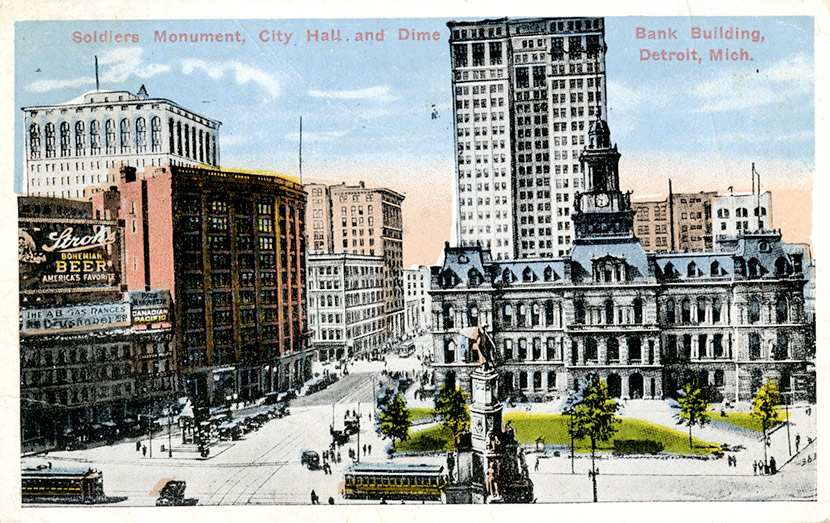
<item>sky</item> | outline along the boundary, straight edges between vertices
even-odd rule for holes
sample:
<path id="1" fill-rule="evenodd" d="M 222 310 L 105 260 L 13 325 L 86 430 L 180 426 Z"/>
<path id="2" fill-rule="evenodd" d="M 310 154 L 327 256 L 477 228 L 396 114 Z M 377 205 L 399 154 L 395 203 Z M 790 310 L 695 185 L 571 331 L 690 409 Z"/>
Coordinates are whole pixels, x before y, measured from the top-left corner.
<path id="1" fill-rule="evenodd" d="M 404 194 L 404 265 L 435 263 L 445 240 L 450 240 L 454 147 L 447 19 L 297 19 L 291 20 L 61 21 L 17 22 L 15 26 L 15 190 L 21 189 L 23 136 L 21 107 L 65 102 L 95 87 L 94 56 L 98 55 L 101 89 L 137 91 L 143 83 L 150 96 L 170 99 L 182 106 L 222 122 L 220 130 L 221 163 L 228 168 L 265 169 L 298 175 L 299 118 L 303 118 L 303 181 L 346 182 L 388 187 Z M 666 194 L 669 177 L 676 191 L 750 189 L 750 164 L 754 161 L 765 187 L 773 191 L 774 225 L 782 228 L 787 241 L 810 242 L 812 177 L 815 170 L 814 131 L 813 19 L 809 17 L 610 17 L 606 18 L 608 123 L 621 153 L 621 186 L 640 196 Z M 764 41 L 691 39 L 693 26 L 708 31 L 722 27 L 757 31 Z M 243 42 L 205 43 L 170 43 L 171 33 L 231 33 Z M 696 50 L 702 61 L 643 61 L 643 52 Z M 747 52 L 743 61 L 709 61 L 710 50 L 723 49 Z M 637 29 L 670 31 L 677 39 L 655 40 L 637 38 Z M 339 29 L 340 41 L 309 41 L 307 33 L 329 34 Z M 357 33 L 371 33 L 375 41 L 355 41 Z M 105 33 L 107 42 L 83 42 Z M 126 42 L 112 42 L 114 36 L 127 34 Z M 166 30 L 169 41 L 155 41 Z M 418 32 L 430 39 L 413 40 Z"/>

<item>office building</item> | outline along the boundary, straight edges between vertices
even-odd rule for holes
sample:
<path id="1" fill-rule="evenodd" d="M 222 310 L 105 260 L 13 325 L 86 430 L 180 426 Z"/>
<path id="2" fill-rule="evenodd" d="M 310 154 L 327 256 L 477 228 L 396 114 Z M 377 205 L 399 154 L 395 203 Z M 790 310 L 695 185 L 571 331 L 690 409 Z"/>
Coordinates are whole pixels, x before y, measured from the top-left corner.
<path id="1" fill-rule="evenodd" d="M 453 96 L 457 152 L 454 188 L 457 204 L 454 218 L 458 245 L 481 245 L 490 250 L 495 260 L 565 255 L 570 249 L 574 236 L 571 219 L 575 195 L 584 189 L 584 173 L 578 158 L 586 143 L 589 125 L 598 114 L 606 114 L 605 53 L 604 22 L 602 18 L 487 19 L 474 22 L 449 22 Z"/>
<path id="2" fill-rule="evenodd" d="M 409 268 L 403 270 L 404 280 L 403 288 L 405 295 L 405 330 L 408 335 L 414 335 L 429 330 L 432 324 L 431 299 L 429 294 L 430 282 L 430 267 L 414 265 Z"/>
<path id="3" fill-rule="evenodd" d="M 205 165 L 214 167 L 219 165 L 218 122 L 182 107 L 168 99 L 150 97 L 143 85 L 137 94 L 124 91 L 93 90 L 67 102 L 53 105 L 22 107 L 25 133 L 23 193 L 34 195 L 74 198 L 84 198 L 86 186 L 118 182 L 107 178 L 110 166 L 124 165 L 142 169 L 148 166 L 175 165 Z"/>
<path id="4" fill-rule="evenodd" d="M 713 246 L 713 221 L 712 202 L 717 196 L 717 192 L 682 193 L 674 193 L 670 191 L 669 196 L 659 200 L 632 198 L 632 208 L 634 212 L 634 231 L 644 249 L 651 252 L 686 251 L 696 251 L 711 250 Z"/>
<path id="5" fill-rule="evenodd" d="M 772 198 L 769 191 L 764 190 L 750 193 L 731 193 L 722 195 L 716 198 L 713 203 L 714 227 L 716 238 L 720 241 L 753 231 L 766 230 L 773 230 Z"/>

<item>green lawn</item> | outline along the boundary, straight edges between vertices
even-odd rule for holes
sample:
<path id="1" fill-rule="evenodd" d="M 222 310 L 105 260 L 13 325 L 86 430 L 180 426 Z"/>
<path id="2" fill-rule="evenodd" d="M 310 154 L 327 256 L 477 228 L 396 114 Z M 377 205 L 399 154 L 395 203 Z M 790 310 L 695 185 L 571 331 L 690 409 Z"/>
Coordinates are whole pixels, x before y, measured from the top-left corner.
<path id="1" fill-rule="evenodd" d="M 433 417 L 433 409 L 427 408 L 418 407 L 414 407 L 409 409 L 409 418 L 410 422 L 422 419 L 429 418 Z"/>
<path id="2" fill-rule="evenodd" d="M 726 417 L 722 417 L 719 413 L 714 413 L 710 416 L 712 420 L 717 420 L 760 433 L 762 432 L 762 429 L 760 420 L 749 413 L 743 412 L 726 412 Z M 779 412 L 779 423 L 785 420 L 787 416 L 785 412 Z"/>
<path id="3" fill-rule="evenodd" d="M 713 443 L 708 443 L 695 437 L 693 439 L 694 449 L 689 449 L 688 433 L 636 419 L 623 418 L 613 439 L 649 439 L 661 442 L 664 446 L 664 452 L 687 455 L 704 455 L 713 453 L 719 446 Z M 521 413 L 510 413 L 505 416 L 505 421 L 512 421 L 519 441 L 526 444 L 533 443 L 542 435 L 546 444 L 569 445 L 568 425 L 569 421 L 568 416 L 558 415 L 533 415 Z M 406 441 L 395 446 L 397 451 L 444 451 L 453 449 L 452 437 L 450 431 L 441 425 L 416 432 Z M 590 452 L 590 440 L 576 440 L 575 448 L 577 452 Z M 613 440 L 599 445 L 602 451 L 613 450 Z"/>

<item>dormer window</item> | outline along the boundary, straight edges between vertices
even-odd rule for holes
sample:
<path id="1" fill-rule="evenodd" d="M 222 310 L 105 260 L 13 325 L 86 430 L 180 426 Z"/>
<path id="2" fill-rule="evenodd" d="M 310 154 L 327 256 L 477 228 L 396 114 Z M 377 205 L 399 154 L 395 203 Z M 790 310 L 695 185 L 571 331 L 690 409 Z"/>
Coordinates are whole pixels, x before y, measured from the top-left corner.
<path id="1" fill-rule="evenodd" d="M 599 283 L 609 283 L 614 282 L 627 281 L 628 277 L 627 270 L 627 263 L 622 259 L 611 256 L 607 256 L 593 261 L 593 281 Z"/>

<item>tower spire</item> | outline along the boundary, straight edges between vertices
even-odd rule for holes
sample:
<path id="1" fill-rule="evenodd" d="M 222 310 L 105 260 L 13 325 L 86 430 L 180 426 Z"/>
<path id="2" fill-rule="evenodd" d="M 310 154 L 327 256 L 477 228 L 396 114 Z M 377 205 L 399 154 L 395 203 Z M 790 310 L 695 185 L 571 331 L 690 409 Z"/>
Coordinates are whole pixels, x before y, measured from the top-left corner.
<path id="1" fill-rule="evenodd" d="M 96 87 L 96 91 L 100 90 L 99 78 L 99 74 L 98 59 L 96 54 L 95 57 L 95 73 Z"/>

